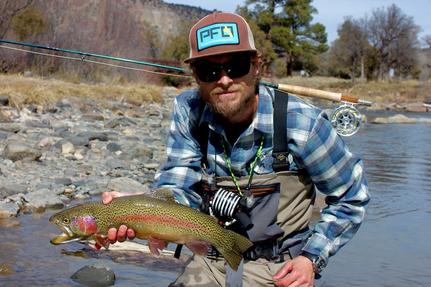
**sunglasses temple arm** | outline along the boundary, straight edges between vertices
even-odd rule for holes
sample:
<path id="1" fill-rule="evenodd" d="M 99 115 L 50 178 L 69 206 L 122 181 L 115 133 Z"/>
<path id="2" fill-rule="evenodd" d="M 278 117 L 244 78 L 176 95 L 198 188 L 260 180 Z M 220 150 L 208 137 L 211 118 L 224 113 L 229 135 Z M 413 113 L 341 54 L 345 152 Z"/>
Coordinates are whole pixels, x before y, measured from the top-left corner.
<path id="1" fill-rule="evenodd" d="M 355 97 L 345 95 L 338 93 L 321 90 L 305 87 L 293 85 L 285 84 L 280 84 L 264 82 L 261 82 L 261 84 L 290 93 L 302 96 L 316 98 L 338 102 L 346 102 L 354 104 L 359 104 L 369 106 L 373 103 L 366 100 L 362 100 Z"/>

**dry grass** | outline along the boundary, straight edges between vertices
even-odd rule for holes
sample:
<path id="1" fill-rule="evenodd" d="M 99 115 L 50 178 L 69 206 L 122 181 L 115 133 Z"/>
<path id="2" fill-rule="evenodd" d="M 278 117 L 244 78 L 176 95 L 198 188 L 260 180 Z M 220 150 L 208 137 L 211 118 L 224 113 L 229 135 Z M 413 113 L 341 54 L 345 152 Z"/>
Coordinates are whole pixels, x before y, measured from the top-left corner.
<path id="1" fill-rule="evenodd" d="M 11 106 L 20 107 L 30 104 L 41 105 L 51 105 L 62 99 L 70 97 L 78 97 L 94 99 L 122 100 L 134 104 L 139 105 L 145 102 L 163 102 L 163 98 L 161 94 L 161 87 L 136 83 L 134 84 L 85 84 L 65 81 L 54 79 L 43 79 L 35 77 L 24 77 L 20 75 L 0 75 L 0 95 L 8 95 Z"/>
<path id="2" fill-rule="evenodd" d="M 158 86 L 138 83 L 124 83 L 120 81 L 111 81 L 111 83 L 87 84 L 74 80 L 45 79 L 34 77 L 26 77 L 19 75 L 3 75 L 0 75 L 0 95 L 5 95 L 9 97 L 10 104 L 16 107 L 20 107 L 31 104 L 48 106 L 54 104 L 61 99 L 72 97 L 79 97 L 91 99 L 97 99 L 120 100 L 139 105 L 146 102 L 163 102 L 162 87 Z M 288 78 L 274 80 L 275 82 L 291 84 L 342 93 L 379 103 L 398 103 L 421 102 L 431 96 L 430 81 L 425 83 L 413 80 L 396 82 L 375 82 L 357 83 L 354 85 L 348 80 L 332 78 L 318 77 L 305 78 L 303 77 L 290 77 Z M 272 79 L 266 79 L 268 82 Z"/>

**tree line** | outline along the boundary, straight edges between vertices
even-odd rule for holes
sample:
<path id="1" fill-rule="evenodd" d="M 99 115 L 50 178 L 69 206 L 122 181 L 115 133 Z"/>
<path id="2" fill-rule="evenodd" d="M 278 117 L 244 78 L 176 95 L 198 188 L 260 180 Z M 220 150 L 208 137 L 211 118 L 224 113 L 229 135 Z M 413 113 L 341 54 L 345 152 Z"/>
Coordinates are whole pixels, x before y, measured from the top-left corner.
<path id="1" fill-rule="evenodd" d="M 328 46 L 325 26 L 320 23 L 313 23 L 313 15 L 319 12 L 312 4 L 312 0 L 247 0 L 244 6 L 238 7 L 237 12 L 247 19 L 255 36 L 256 45 L 263 55 L 264 71 L 269 75 L 281 77 L 291 75 L 296 72 L 302 71 L 304 75 L 320 75 L 364 80 L 377 80 L 411 78 L 417 78 L 420 72 L 417 56 L 420 47 L 418 37 L 420 29 L 414 22 L 413 17 L 408 16 L 398 7 L 394 4 L 373 10 L 370 15 L 359 19 L 346 17 L 338 29 L 338 38 Z M 182 35 L 176 35 L 165 49 L 164 57 L 173 57 L 179 60 L 188 56 L 187 35 L 190 25 L 184 30 Z M 425 45 L 431 46 L 431 34 L 423 38 Z"/>
<path id="2" fill-rule="evenodd" d="M 256 45 L 263 58 L 263 70 L 266 75 L 279 77 L 290 76 L 297 72 L 303 75 L 321 75 L 363 80 L 370 79 L 375 80 L 411 78 L 418 77 L 420 72 L 417 54 L 420 49 L 418 35 L 420 29 L 414 22 L 413 18 L 407 15 L 398 7 L 394 5 L 373 10 L 370 15 L 357 19 L 347 16 L 338 28 L 338 38 L 328 46 L 326 28 L 322 23 L 313 23 L 313 15 L 319 13 L 310 0 L 246 0 L 244 5 L 237 8 L 237 12 L 247 19 L 254 34 Z M 11 1 L 7 0 L 0 4 L 0 37 L 11 27 L 20 41 L 29 36 L 43 33 L 47 29 L 42 13 L 32 6 L 32 0 L 23 0 Z M 153 58 L 161 60 L 179 62 L 188 57 L 188 32 L 193 22 L 185 18 L 178 31 L 163 42 L 157 39 L 157 27 L 147 24 L 144 37 L 148 39 Z M 431 50 L 431 35 L 423 37 L 423 42 Z"/>

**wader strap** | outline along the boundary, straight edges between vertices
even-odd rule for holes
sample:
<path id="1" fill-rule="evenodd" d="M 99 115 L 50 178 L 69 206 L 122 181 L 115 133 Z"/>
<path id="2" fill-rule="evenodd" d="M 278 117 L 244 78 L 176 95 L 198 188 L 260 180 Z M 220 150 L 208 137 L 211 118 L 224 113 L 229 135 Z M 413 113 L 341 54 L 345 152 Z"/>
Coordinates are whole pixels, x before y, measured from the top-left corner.
<path id="1" fill-rule="evenodd" d="M 287 150 L 287 135 L 286 118 L 286 114 L 288 103 L 288 94 L 282 92 L 274 88 L 275 95 L 274 104 L 273 123 L 274 127 L 273 146 L 273 170 L 276 172 L 285 170 L 289 170 L 289 164 L 288 157 L 289 153 Z"/>

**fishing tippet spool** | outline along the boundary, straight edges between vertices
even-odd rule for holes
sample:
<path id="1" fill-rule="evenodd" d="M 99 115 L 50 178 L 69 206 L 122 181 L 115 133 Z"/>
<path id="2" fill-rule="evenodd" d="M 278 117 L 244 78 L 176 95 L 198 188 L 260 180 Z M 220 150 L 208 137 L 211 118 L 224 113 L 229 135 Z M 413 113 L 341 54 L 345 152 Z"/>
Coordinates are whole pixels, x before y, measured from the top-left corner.
<path id="1" fill-rule="evenodd" d="M 332 126 L 336 129 L 337 133 L 342 136 L 351 136 L 355 134 L 359 129 L 362 121 L 362 117 L 359 111 L 353 105 L 345 103 L 337 108 L 332 112 L 331 118 L 331 122 Z"/>

